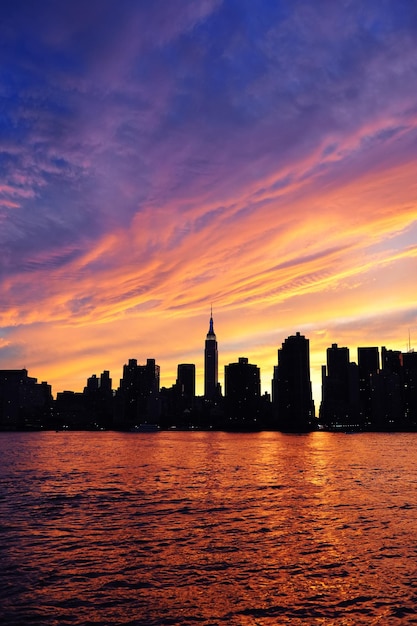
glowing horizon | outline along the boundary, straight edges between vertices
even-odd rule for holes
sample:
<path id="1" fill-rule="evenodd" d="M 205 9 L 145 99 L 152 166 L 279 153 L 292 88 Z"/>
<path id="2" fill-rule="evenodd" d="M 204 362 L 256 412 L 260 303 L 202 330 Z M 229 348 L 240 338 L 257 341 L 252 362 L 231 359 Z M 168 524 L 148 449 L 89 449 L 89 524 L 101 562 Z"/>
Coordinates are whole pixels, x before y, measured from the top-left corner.
<path id="1" fill-rule="evenodd" d="M 0 126 L 0 369 L 26 367 L 31 375 L 52 384 L 53 391 L 82 390 L 88 377 L 110 369 L 114 389 L 129 358 L 154 358 L 161 367 L 161 385 L 174 384 L 178 362 L 196 363 L 198 393 L 202 393 L 204 342 L 212 303 L 219 350 L 219 377 L 223 387 L 223 366 L 244 356 L 261 368 L 262 391 L 269 391 L 278 349 L 286 338 L 298 331 L 308 338 L 316 411 L 320 403 L 321 366 L 332 343 L 349 347 L 351 360 L 356 361 L 356 347 L 375 345 L 405 351 L 410 331 L 412 343 L 417 335 L 415 289 L 417 262 L 417 85 L 416 10 L 413 0 L 352 2 L 343 7 L 325 0 L 267 1 L 256 9 L 234 0 L 177 1 L 84 3 L 17 0 L 0 8 L 1 44 L 5 66 L 0 94 L 5 109 Z"/>

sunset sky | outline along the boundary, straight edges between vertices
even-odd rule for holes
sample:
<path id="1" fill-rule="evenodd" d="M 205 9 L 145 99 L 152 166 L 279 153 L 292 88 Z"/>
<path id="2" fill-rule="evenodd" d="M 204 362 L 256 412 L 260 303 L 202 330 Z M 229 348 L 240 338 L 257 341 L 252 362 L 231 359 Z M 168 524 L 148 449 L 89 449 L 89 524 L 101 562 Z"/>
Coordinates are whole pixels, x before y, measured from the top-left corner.
<path id="1" fill-rule="evenodd" d="M 350 347 L 351 361 L 357 361 L 357 346 L 381 346 L 406 351 L 410 332 L 412 347 L 417 345 L 417 1 L 407 0 L 2 0 L 0 6 L 0 369 L 27 367 L 29 374 L 52 384 L 54 394 L 65 389 L 82 390 L 88 377 L 109 369 L 116 389 L 127 359 L 155 358 L 161 369 L 161 386 L 175 383 L 177 363 L 196 363 L 198 392 L 202 394 L 204 342 L 212 305 L 219 350 L 219 370 L 222 386 L 224 365 L 244 356 L 262 368 L 262 391 L 269 391 L 277 351 L 286 337 L 298 331 L 309 338 L 314 397 L 319 409 L 321 368 L 331 343 Z"/>

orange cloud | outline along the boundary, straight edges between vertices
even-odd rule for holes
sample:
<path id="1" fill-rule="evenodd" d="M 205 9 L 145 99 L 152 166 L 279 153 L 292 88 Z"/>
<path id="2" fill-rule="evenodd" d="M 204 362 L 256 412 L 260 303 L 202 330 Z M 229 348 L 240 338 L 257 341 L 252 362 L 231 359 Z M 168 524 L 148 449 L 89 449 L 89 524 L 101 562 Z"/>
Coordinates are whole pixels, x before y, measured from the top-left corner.
<path id="1" fill-rule="evenodd" d="M 163 384 L 174 383 L 178 361 L 197 362 L 201 392 L 202 356 L 210 303 L 214 304 L 221 358 L 220 367 L 244 354 L 262 367 L 264 388 L 268 388 L 278 348 L 287 335 L 299 330 L 310 338 L 316 395 L 320 384 L 320 365 L 325 362 L 325 350 L 333 341 L 350 346 L 388 343 L 401 349 L 407 324 L 415 325 L 414 282 L 417 266 L 417 247 L 413 244 L 417 217 L 417 189 L 414 160 L 393 165 L 382 160 L 372 167 L 349 174 L 349 151 L 359 150 L 365 131 L 320 161 L 321 148 L 307 159 L 255 182 L 241 183 L 239 193 L 219 204 L 207 198 L 183 209 L 182 201 L 172 198 L 163 207 L 144 206 L 127 227 L 120 227 L 77 250 L 70 247 L 32 258 L 30 271 L 4 277 L 0 289 L 3 305 L 0 326 L 11 327 L 11 342 L 19 347 L 32 374 L 52 382 L 55 389 L 82 388 L 88 375 L 110 368 L 116 385 L 126 359 L 155 357 L 161 363 Z M 23 366 L 19 356 L 3 366 Z M 371 327 L 379 317 L 378 336 Z M 66 254 L 69 260 L 64 263 L 56 262 Z"/>

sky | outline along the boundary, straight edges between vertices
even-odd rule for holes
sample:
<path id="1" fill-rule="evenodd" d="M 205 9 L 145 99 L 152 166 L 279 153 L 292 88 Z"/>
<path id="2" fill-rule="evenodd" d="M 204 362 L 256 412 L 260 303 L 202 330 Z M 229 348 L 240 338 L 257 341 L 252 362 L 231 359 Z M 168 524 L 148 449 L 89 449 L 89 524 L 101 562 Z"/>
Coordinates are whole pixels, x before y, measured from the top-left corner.
<path id="1" fill-rule="evenodd" d="M 116 389 L 126 361 L 155 358 L 161 369 L 161 386 L 175 383 L 177 363 L 196 363 L 198 394 L 203 392 L 203 355 L 211 305 L 219 351 L 219 378 L 223 386 L 224 365 L 244 356 L 261 368 L 262 392 L 269 391 L 277 352 L 285 338 L 298 332 L 309 338 L 311 369 L 316 409 L 320 401 L 321 365 L 326 363 L 326 349 L 334 343 L 349 347 L 351 360 L 357 362 L 357 346 L 383 346 L 404 351 L 417 344 L 417 3 L 413 0 L 57 0 L 2 0 L 0 7 L 0 369 L 27 367 L 30 375 L 51 383 L 54 394 L 65 389 L 82 391 L 88 377 L 109 369 Z"/>

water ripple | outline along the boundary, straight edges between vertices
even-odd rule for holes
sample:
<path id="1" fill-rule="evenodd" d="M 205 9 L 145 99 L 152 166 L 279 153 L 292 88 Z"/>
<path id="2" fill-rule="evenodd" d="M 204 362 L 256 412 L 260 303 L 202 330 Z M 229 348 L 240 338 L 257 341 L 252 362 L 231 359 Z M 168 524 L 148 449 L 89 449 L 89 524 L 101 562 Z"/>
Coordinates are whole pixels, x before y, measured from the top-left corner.
<path id="1" fill-rule="evenodd" d="M 294 438 L 276 433 L 237 435 L 218 433 L 160 433 L 154 438 L 107 433 L 4 433 L 0 434 L 0 518 L 1 548 L 0 620 L 7 625 L 88 626 L 237 625 L 251 626 L 335 624 L 344 626 L 416 623 L 417 543 L 415 536 L 416 495 L 410 486 L 417 484 L 417 435 L 360 435 L 352 437 L 319 433 Z"/>

